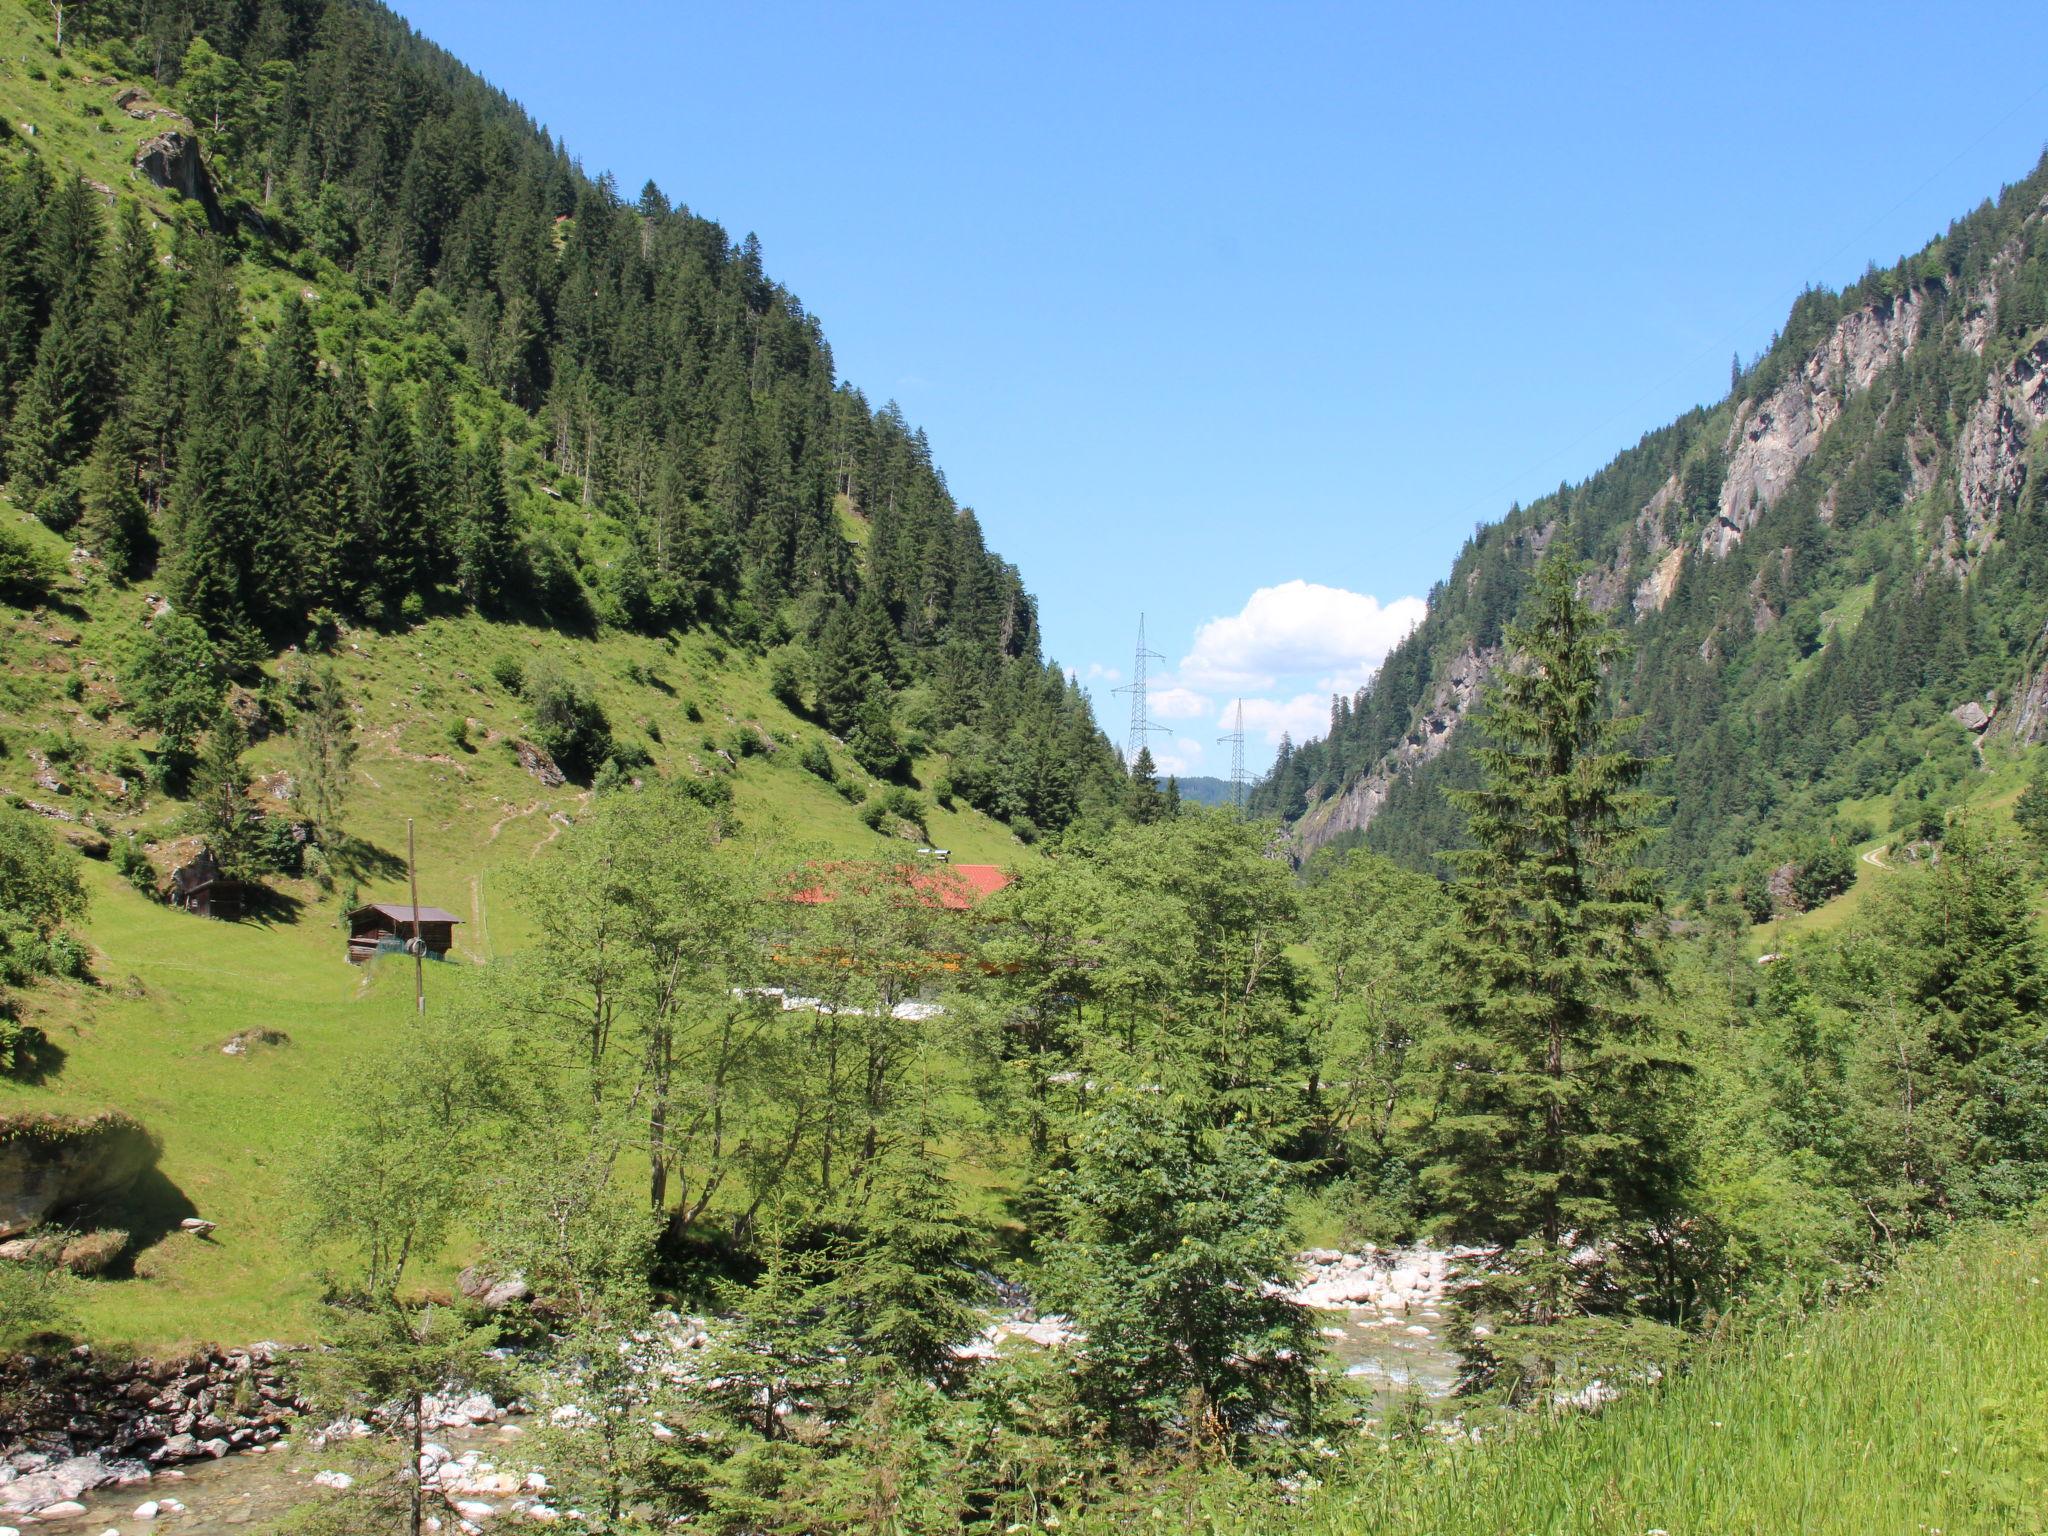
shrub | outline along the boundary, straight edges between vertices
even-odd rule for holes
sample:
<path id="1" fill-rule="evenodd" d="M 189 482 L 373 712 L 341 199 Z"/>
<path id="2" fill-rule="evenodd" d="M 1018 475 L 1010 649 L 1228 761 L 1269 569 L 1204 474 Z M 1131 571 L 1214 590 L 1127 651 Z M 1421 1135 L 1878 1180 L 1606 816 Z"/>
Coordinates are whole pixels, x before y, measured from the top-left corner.
<path id="1" fill-rule="evenodd" d="M 157 880 L 156 872 L 139 845 L 131 837 L 122 839 L 114 844 L 112 861 L 117 872 L 133 887 L 144 894 L 153 896 L 156 892 Z"/>
<path id="2" fill-rule="evenodd" d="M 131 700 L 135 722 L 160 733 L 165 754 L 174 759 L 188 754 L 198 735 L 215 721 L 226 693 L 227 667 L 219 650 L 197 622 L 180 613 L 164 613 L 133 645 L 122 674 L 122 688 Z"/>
<path id="3" fill-rule="evenodd" d="M 599 765 L 613 754 L 609 722 L 601 705 L 580 679 L 573 679 L 542 662 L 527 675 L 524 696 L 530 708 L 534 737 L 569 777 L 586 783 Z"/>
<path id="4" fill-rule="evenodd" d="M 524 668 L 516 656 L 506 653 L 498 656 L 490 663 L 490 675 L 499 685 L 509 693 L 516 695 L 523 693 L 525 681 Z"/>
<path id="5" fill-rule="evenodd" d="M 859 820 L 871 830 L 880 832 L 887 813 L 886 808 L 880 799 L 870 799 L 861 805 L 857 813 Z"/>
<path id="6" fill-rule="evenodd" d="M 836 772 L 829 750 L 823 741 L 815 738 L 805 742 L 799 751 L 797 761 L 802 769 L 828 782 L 835 780 Z"/>
<path id="7" fill-rule="evenodd" d="M 47 1038 L 40 1028 L 22 1022 L 0 1011 L 0 1076 L 17 1077 L 31 1075 L 47 1045 Z"/>
<path id="8" fill-rule="evenodd" d="M 923 800 L 914 792 L 903 786 L 894 786 L 885 791 L 881 798 L 881 803 L 888 814 L 915 827 L 922 833 L 925 829 L 927 811 Z"/>
<path id="9" fill-rule="evenodd" d="M 652 756 L 646 745 L 630 738 L 615 738 L 608 761 L 627 773 L 637 772 L 652 766 Z"/>
<path id="10" fill-rule="evenodd" d="M 0 593 L 17 600 L 33 602 L 47 594 L 57 579 L 57 567 L 43 553 L 10 528 L 0 527 Z"/>
<path id="11" fill-rule="evenodd" d="M 793 713 L 802 714 L 804 710 L 802 694 L 803 664 L 794 647 L 785 646 L 777 650 L 771 658 L 769 672 L 769 690 L 774 697 Z"/>

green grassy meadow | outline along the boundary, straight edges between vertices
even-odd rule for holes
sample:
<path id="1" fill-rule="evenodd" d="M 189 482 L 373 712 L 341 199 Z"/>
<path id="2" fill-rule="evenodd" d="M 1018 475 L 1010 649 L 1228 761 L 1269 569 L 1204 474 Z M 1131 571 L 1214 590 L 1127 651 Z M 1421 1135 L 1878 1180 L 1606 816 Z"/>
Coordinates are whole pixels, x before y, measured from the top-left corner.
<path id="1" fill-rule="evenodd" d="M 762 661 L 703 634 L 665 642 L 609 632 L 588 638 L 471 618 L 435 619 L 403 632 L 350 631 L 330 658 L 356 708 L 360 752 L 345 820 L 353 846 L 337 856 L 332 886 L 277 879 L 270 911 L 232 924 L 190 917 L 135 891 L 102 859 L 79 860 L 93 899 L 85 926 L 94 984 L 48 983 L 23 996 L 23 1009 L 63 1051 L 60 1068 L 36 1085 L 0 1080 L 0 1110 L 123 1108 L 164 1141 L 160 1174 L 100 1219 L 136 1235 L 133 1270 L 73 1288 L 87 1335 L 140 1348 L 304 1335 L 316 1295 L 309 1257 L 292 1227 L 287 1174 L 349 1078 L 411 1018 L 411 972 L 405 964 L 347 965 L 340 919 L 351 886 L 362 899 L 403 898 L 407 818 L 415 824 L 422 900 L 462 917 L 453 964 L 429 968 L 430 998 L 451 998 L 482 963 L 540 938 L 516 897 L 520 874 L 571 829 L 589 794 L 574 784 L 545 788 L 521 767 L 511 744 L 526 732 L 520 699 L 491 676 L 495 659 L 549 657 L 593 686 L 620 737 L 645 743 L 659 772 L 727 775 L 743 835 L 771 860 L 908 853 L 912 841 L 869 831 L 837 789 L 797 766 L 795 746 L 822 733 L 771 698 Z M 149 839 L 175 832 L 183 806 L 146 790 L 138 770 L 149 740 L 126 725 L 118 705 L 119 654 L 138 625 L 146 588 L 113 586 L 88 566 L 46 607 L 0 611 L 0 789 L 93 821 L 106 837 Z M 948 812 L 927 799 L 930 837 L 963 862 L 1013 863 L 1032 855 L 1005 827 L 965 808 Z M 290 742 L 276 735 L 253 746 L 246 761 L 263 796 L 290 767 Z M 291 1043 L 227 1057 L 220 1048 L 233 1034 L 258 1027 L 285 1031 Z M 62 561 L 69 547 L 0 498 L 0 516 Z M 35 752 L 50 756 L 72 792 L 59 798 L 34 786 Z M 719 752 L 744 731 L 774 748 L 730 763 Z M 177 1231 L 178 1218 L 196 1214 L 220 1224 L 206 1241 Z M 839 775 L 873 787 L 842 749 L 831 749 Z"/>

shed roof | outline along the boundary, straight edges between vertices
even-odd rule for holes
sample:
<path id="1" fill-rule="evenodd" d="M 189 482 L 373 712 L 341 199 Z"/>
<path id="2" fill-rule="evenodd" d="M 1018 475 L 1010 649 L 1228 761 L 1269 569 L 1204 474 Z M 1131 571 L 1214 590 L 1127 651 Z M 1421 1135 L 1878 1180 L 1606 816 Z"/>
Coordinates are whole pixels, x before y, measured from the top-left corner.
<path id="1" fill-rule="evenodd" d="M 382 915 L 396 922 L 409 923 L 413 920 L 413 906 L 409 903 L 371 902 L 356 909 L 349 915 L 353 919 L 371 913 Z M 445 910 L 434 906 L 422 905 L 418 909 L 418 918 L 421 923 L 459 923 L 464 920 Z"/>

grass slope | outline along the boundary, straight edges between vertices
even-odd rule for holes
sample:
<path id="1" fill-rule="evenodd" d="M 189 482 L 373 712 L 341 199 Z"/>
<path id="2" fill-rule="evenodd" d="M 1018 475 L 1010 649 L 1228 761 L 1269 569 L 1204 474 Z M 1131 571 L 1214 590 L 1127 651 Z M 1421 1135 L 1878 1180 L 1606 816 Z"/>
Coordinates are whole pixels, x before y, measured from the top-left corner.
<path id="1" fill-rule="evenodd" d="M 136 1234 L 133 1275 L 78 1286 L 89 1336 L 144 1347 L 301 1334 L 314 1293 L 304 1254 L 290 1239 L 285 1176 L 337 1087 L 410 1017 L 410 975 L 404 966 L 348 967 L 338 924 L 349 882 L 278 881 L 276 908 L 263 919 L 221 924 L 184 916 L 132 890 L 105 861 L 81 860 L 93 897 L 86 928 L 96 985 L 48 985 L 23 1000 L 64 1053 L 61 1067 L 40 1085 L 0 1081 L 0 1108 L 127 1109 L 164 1138 L 161 1176 L 101 1219 Z M 587 638 L 468 617 L 432 620 L 404 632 L 350 631 L 332 658 L 356 707 L 361 753 L 347 817 L 363 899 L 402 897 L 406 818 L 415 820 L 423 900 L 461 915 L 456 964 L 429 972 L 436 993 L 462 986 L 469 966 L 533 941 L 528 920 L 510 897 L 518 872 L 564 835 L 588 798 L 575 784 L 546 789 L 521 767 L 511 744 L 528 733 L 520 699 L 492 678 L 494 660 L 547 656 L 593 685 L 619 734 L 648 744 L 658 772 L 727 775 L 744 832 L 770 859 L 908 853 L 911 841 L 870 831 L 835 788 L 797 766 L 795 744 L 821 733 L 770 697 L 762 661 L 703 634 L 668 642 L 610 631 Z M 109 837 L 161 835 L 174 829 L 184 807 L 148 791 L 133 770 L 149 740 L 126 724 L 118 702 L 118 654 L 138 627 L 145 589 L 116 586 L 85 564 L 48 605 L 26 612 L 0 604 L 0 791 L 93 820 Z M 977 813 L 931 807 L 927 831 L 961 861 L 1012 863 L 1030 854 L 1005 828 Z M 283 1029 L 292 1043 L 232 1058 L 219 1047 L 248 1028 Z M 0 496 L 0 517 L 61 560 L 68 548 Z M 286 773 L 290 744 L 273 736 L 248 754 L 254 774 Z M 36 754 L 50 756 L 72 792 L 60 797 L 35 786 Z M 221 1224 L 210 1242 L 179 1233 L 176 1220 L 196 1212 Z M 722 754 L 742 732 L 773 747 L 729 764 Z M 869 783 L 843 750 L 832 748 L 839 774 Z"/>
<path id="2" fill-rule="evenodd" d="M 2048 1530 L 2048 1375 L 2048 1238 L 2000 1229 L 1964 1234 L 1903 1264 L 1871 1301 L 1758 1331 L 1661 1390 L 1637 1392 L 1595 1416 L 1577 1415 L 1529 1427 L 1504 1439 L 1407 1453 L 1368 1442 L 1321 1467 L 1322 1488 L 1282 1510 L 1228 1476 L 1195 1487 L 1180 1527 L 1249 1535 L 1283 1529 L 1293 1536 L 1803 1536 L 1979 1536 Z M 1098 1521 L 1069 1522 L 1067 1536 L 1086 1536 Z"/>

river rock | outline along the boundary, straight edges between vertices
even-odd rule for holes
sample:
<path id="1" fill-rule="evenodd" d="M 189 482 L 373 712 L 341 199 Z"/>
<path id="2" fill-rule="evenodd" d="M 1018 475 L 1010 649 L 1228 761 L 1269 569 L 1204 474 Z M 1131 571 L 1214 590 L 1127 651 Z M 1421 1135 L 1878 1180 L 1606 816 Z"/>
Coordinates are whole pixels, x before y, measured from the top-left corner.
<path id="1" fill-rule="evenodd" d="M 117 1111 L 109 1110 L 78 1117 L 21 1110 L 0 1116 L 0 1238 L 13 1237 L 73 1208 L 119 1195 L 156 1162 L 161 1150 L 158 1142 L 138 1121 Z"/>
<path id="2" fill-rule="evenodd" d="M 0 1507 L 12 1512 L 30 1511 L 44 1512 L 61 1503 L 76 1500 L 79 1495 L 113 1481 L 114 1475 L 97 1456 L 69 1457 L 0 1486 Z"/>

